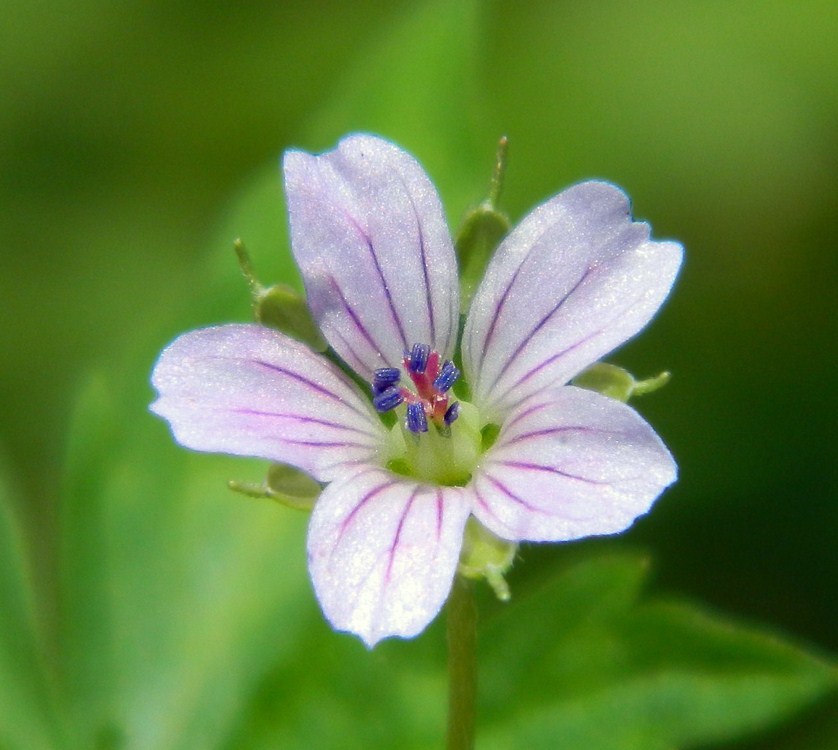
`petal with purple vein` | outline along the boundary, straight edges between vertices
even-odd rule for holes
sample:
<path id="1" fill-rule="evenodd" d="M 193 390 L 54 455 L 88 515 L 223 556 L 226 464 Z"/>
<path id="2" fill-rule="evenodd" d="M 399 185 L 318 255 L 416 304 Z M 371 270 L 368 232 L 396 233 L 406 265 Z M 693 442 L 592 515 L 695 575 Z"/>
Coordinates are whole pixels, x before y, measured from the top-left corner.
<path id="1" fill-rule="evenodd" d="M 502 243 L 488 267 L 466 321 L 463 339 L 463 363 L 477 403 L 488 418 L 499 422 L 521 400 L 543 388 L 568 382 L 573 376 L 636 334 L 651 318 L 667 296 L 681 262 L 682 248 L 677 243 L 650 241 L 648 224 L 632 222 L 627 196 L 615 186 L 600 182 L 587 182 L 569 188 L 530 213 Z"/>
<path id="2" fill-rule="evenodd" d="M 178 442 L 196 450 L 258 457 L 293 465 L 321 481 L 329 481 L 361 464 L 385 460 L 386 432 L 369 401 L 334 365 L 302 344 L 274 330 L 255 325 L 227 325 L 193 331 L 179 337 L 162 352 L 151 378 L 160 395 L 150 409 L 168 421 Z"/>
<path id="3" fill-rule="evenodd" d="M 354 476 L 342 478 L 326 487 L 315 507 L 309 527 L 309 566 L 315 590 L 325 615 L 335 628 L 358 634 L 370 648 L 383 638 L 392 636 L 409 637 L 419 633 L 437 614 L 447 598 L 457 566 L 464 528 L 470 509 L 461 488 L 424 485 L 377 468 L 367 468 Z"/>
<path id="4" fill-rule="evenodd" d="M 646 511 L 665 488 L 676 479 L 677 467 L 655 431 L 629 406 L 592 392 L 566 385 L 535 395 L 513 411 L 468 488 L 474 495 L 474 514 L 485 526 L 501 537 L 512 540 L 559 541 L 620 532 Z"/>
<path id="5" fill-rule="evenodd" d="M 297 150 L 285 153 L 284 170 L 290 220 L 292 250 L 303 275 L 310 307 L 327 340 L 339 355 L 366 380 L 376 367 L 399 366 L 403 352 L 417 342 L 429 344 L 447 358 L 453 353 L 457 331 L 458 297 L 455 254 L 440 201 L 433 185 L 413 157 L 385 140 L 367 135 L 353 135 L 342 140 L 336 149 L 317 157 Z"/>

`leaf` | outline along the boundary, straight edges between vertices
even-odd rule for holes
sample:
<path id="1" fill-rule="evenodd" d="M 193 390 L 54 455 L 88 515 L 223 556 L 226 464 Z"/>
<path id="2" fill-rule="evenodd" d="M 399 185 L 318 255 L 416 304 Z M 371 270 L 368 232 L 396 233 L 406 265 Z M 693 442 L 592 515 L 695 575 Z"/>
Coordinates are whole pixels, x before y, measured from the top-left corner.
<path id="1" fill-rule="evenodd" d="M 835 667 L 765 632 L 731 623 L 684 602 L 656 600 L 636 602 L 648 563 L 638 554 L 603 553 L 570 567 L 553 583 L 513 604 L 482 633 L 481 686 L 483 693 L 481 747 L 582 748 L 586 750 L 660 750 L 735 739 L 776 724 L 838 686 L 838 672 Z"/>
<path id="2" fill-rule="evenodd" d="M 230 477 L 255 477 L 266 470 L 266 464 L 191 454 L 175 446 L 162 423 L 147 412 L 148 389 L 115 389 L 102 377 L 92 379 L 82 394 L 76 413 L 62 512 L 63 564 L 63 637 L 68 693 L 72 695 L 76 745 L 85 747 L 108 738 L 116 744 L 128 737 L 138 748 L 213 747 L 240 710 L 242 692 L 250 692 L 266 668 L 290 648 L 316 612 L 305 569 L 305 518 L 267 502 L 244 500 L 225 489 Z"/>
<path id="3" fill-rule="evenodd" d="M 14 513 L 11 494 L 4 473 L 0 470 L 0 676 L 0 747 L 10 750 L 47 747 L 54 746 L 60 733 L 53 701 L 52 685 L 44 659 L 43 638 L 35 615 L 33 583 L 25 558 L 24 538 Z"/>

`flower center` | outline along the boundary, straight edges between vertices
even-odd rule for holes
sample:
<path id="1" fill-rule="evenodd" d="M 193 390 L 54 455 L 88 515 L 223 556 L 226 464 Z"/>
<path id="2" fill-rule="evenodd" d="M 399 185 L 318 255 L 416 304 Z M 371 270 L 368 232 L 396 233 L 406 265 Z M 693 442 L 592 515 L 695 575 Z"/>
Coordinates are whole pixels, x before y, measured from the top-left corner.
<path id="1" fill-rule="evenodd" d="M 391 432 L 392 458 L 389 465 L 393 471 L 423 480 L 446 485 L 463 485 L 468 482 L 478 458 L 479 446 L 479 431 L 476 412 L 471 405 L 455 400 L 450 390 L 461 374 L 452 361 L 444 360 L 429 345 L 416 343 L 403 357 L 403 367 L 413 386 L 401 385 L 402 368 L 383 368 L 375 370 L 372 385 L 374 407 L 382 414 L 405 405 L 404 416 Z M 466 419 L 461 419 L 452 432 L 452 424 L 465 415 Z"/>
<path id="2" fill-rule="evenodd" d="M 401 371 L 397 368 L 382 368 L 375 371 L 372 385 L 374 405 L 380 413 L 390 411 L 403 403 L 407 403 L 405 428 L 415 434 L 427 432 L 430 421 L 442 435 L 450 435 L 450 426 L 458 418 L 459 404 L 455 400 L 449 404 L 449 391 L 461 374 L 451 361 L 442 362 L 439 353 L 428 345 L 416 343 L 404 356 L 403 365 L 413 384 L 415 391 L 400 385 Z"/>

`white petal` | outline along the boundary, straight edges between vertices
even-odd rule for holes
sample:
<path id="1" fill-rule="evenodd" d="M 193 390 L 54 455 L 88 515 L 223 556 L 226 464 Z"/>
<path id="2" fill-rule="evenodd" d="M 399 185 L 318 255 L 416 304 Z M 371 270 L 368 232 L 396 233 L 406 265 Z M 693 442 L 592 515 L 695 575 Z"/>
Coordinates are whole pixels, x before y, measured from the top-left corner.
<path id="1" fill-rule="evenodd" d="M 474 398 L 488 418 L 500 423 L 510 408 L 531 394 L 551 385 L 560 385 L 638 332 L 651 318 L 667 296 L 681 262 L 683 248 L 675 242 L 650 242 L 648 224 L 631 222 L 628 197 L 612 184 L 588 182 L 569 188 L 532 212 L 515 228 L 498 249 L 475 296 L 463 333 L 463 358 L 466 377 L 472 385 Z"/>
<path id="2" fill-rule="evenodd" d="M 676 479 L 677 468 L 671 456 L 652 428 L 629 406 L 595 393 L 567 385 L 535 396 L 514 410 L 469 486 L 474 495 L 474 515 L 498 536 L 512 540 L 559 541 L 623 531 L 639 516 L 647 512 L 660 493 Z"/>
<path id="3" fill-rule="evenodd" d="M 192 331 L 176 339 L 160 356 L 151 378 L 160 395 L 151 410 L 168 420 L 179 443 L 192 449 L 264 458 L 297 466 L 323 482 L 378 458 L 386 442 L 386 432 L 369 401 L 335 366 L 303 345 L 274 330 L 255 325 L 229 325 Z"/>
<path id="4" fill-rule="evenodd" d="M 296 150 L 285 153 L 284 168 L 293 252 L 303 276 L 312 313 L 332 347 L 360 375 L 368 379 L 375 368 L 400 365 L 403 352 L 416 343 L 428 343 L 446 357 L 452 356 L 457 332 L 458 298 L 457 274 L 454 249 L 436 190 L 414 158 L 385 140 L 364 134 L 344 138 L 335 150 L 317 157 Z"/>
<path id="5" fill-rule="evenodd" d="M 371 468 L 352 477 L 345 477 L 329 485 L 316 503 L 309 528 L 309 566 L 315 590 L 325 615 L 335 628 L 358 634 L 369 647 L 388 636 L 410 637 L 422 631 L 437 614 L 447 598 L 456 569 L 469 508 L 462 489 L 424 485 L 380 469 Z"/>

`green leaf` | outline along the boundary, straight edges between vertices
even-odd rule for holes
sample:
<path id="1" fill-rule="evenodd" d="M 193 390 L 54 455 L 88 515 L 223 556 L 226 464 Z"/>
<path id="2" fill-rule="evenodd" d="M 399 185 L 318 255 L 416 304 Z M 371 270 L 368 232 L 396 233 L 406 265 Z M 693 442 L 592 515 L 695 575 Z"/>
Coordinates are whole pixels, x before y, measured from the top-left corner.
<path id="1" fill-rule="evenodd" d="M 53 698 L 52 684 L 44 658 L 43 639 L 35 613 L 33 582 L 26 560 L 24 538 L 15 516 L 12 497 L 4 472 L 0 470 L 0 676 L 0 746 L 5 750 L 54 747 L 60 734 Z"/>
<path id="2" fill-rule="evenodd" d="M 776 724 L 838 686 L 838 674 L 835 667 L 768 633 L 706 614 L 691 604 L 675 601 L 636 601 L 648 565 L 643 557 L 626 554 L 604 554 L 573 565 L 549 585 L 515 602 L 482 633 L 481 686 L 483 693 L 481 747 L 582 748 L 586 750 L 660 750 L 734 739 Z"/>
<path id="3" fill-rule="evenodd" d="M 63 563 L 63 641 L 68 692 L 73 702 L 75 745 L 118 744 L 130 737 L 132 746 L 168 748 L 214 747 L 240 712 L 242 696 L 254 689 L 265 669 L 290 650 L 317 612 L 305 571 L 305 517 L 272 504 L 243 500 L 224 486 L 231 477 L 264 475 L 264 463 L 192 454 L 175 446 L 163 423 L 147 412 L 148 388 L 113 388 L 105 378 L 94 378 L 82 393 L 75 418 L 62 511 Z"/>

